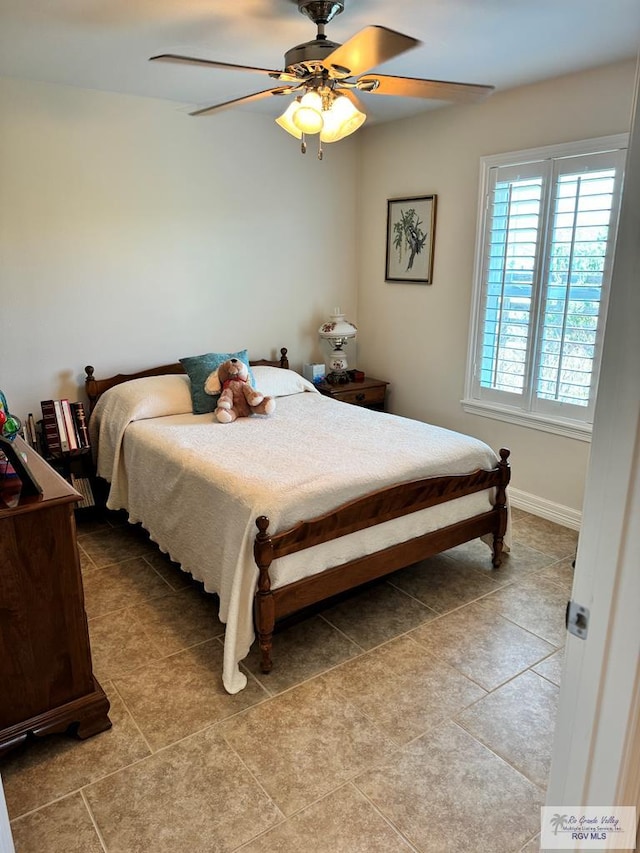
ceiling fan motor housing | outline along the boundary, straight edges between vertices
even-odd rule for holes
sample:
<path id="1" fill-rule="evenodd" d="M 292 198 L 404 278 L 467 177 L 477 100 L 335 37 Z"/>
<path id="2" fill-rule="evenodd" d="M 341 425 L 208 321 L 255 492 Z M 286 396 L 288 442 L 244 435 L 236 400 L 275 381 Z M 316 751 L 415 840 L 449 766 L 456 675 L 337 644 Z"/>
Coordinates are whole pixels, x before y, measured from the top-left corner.
<path id="1" fill-rule="evenodd" d="M 298 7 L 300 12 L 307 15 L 314 23 L 323 25 L 328 23 L 335 15 L 341 13 L 344 8 L 344 3 L 339 0 L 331 1 L 333 0 L 297 0 Z"/>
<path id="2" fill-rule="evenodd" d="M 303 70 L 313 73 L 317 70 L 327 56 L 340 46 L 340 45 L 325 38 L 321 38 L 300 44 L 292 48 L 285 53 L 285 67 L 288 72 L 296 74 L 298 70 Z"/>

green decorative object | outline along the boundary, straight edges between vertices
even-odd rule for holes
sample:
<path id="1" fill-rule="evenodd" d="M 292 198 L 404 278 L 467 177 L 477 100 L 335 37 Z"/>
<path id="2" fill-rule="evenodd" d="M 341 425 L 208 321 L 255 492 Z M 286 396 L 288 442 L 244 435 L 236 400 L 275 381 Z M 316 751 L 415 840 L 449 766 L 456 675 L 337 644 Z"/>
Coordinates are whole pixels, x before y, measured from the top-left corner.
<path id="1" fill-rule="evenodd" d="M 0 390 L 0 435 L 10 441 L 14 440 L 16 436 L 20 431 L 22 426 L 20 419 L 10 413 L 7 401 L 4 393 Z"/>

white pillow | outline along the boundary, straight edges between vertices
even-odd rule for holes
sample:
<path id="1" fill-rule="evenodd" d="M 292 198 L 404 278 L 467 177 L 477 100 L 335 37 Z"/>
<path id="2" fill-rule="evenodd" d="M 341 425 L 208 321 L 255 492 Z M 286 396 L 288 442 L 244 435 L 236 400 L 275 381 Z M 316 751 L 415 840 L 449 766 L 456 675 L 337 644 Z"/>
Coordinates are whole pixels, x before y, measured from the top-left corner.
<path id="1" fill-rule="evenodd" d="M 254 378 L 254 387 L 264 395 L 273 397 L 286 396 L 303 392 L 319 393 L 313 384 L 293 370 L 275 367 L 257 365 L 252 367 Z"/>
<path id="2" fill-rule="evenodd" d="M 125 431 L 131 422 L 144 419 L 191 413 L 192 405 L 189 377 L 185 375 L 168 374 L 129 380 L 111 388 L 102 394 L 89 420 L 90 437 L 93 448 L 97 450 L 97 474 L 111 482 L 117 482 L 120 449 Z"/>
<path id="3" fill-rule="evenodd" d="M 189 377 L 185 374 L 167 374 L 130 380 L 113 387 L 102 394 L 94 412 L 100 416 L 117 414 L 130 421 L 192 412 L 192 404 Z"/>

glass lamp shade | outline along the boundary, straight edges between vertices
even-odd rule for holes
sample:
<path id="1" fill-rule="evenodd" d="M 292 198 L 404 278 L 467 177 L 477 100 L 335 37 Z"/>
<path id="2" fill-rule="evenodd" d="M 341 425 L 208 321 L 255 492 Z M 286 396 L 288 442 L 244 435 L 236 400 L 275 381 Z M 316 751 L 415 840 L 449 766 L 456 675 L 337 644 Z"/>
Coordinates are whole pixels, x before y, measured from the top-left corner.
<path id="1" fill-rule="evenodd" d="M 308 91 L 302 98 L 297 110 L 293 113 L 292 118 L 293 124 L 303 133 L 311 135 L 321 132 L 324 123 L 322 109 L 322 100 L 319 94 L 314 91 Z"/>
<path id="2" fill-rule="evenodd" d="M 319 336 L 330 343 L 333 348 L 329 358 L 330 375 L 335 379 L 345 378 L 348 366 L 346 355 L 343 349 L 348 340 L 355 338 L 357 333 L 357 328 L 344 317 L 339 308 L 335 308 L 330 316 L 330 320 L 322 325 L 319 330 Z"/>
<path id="3" fill-rule="evenodd" d="M 359 110 L 347 96 L 336 94 L 329 110 L 323 113 L 324 123 L 320 137 L 322 141 L 327 143 L 339 141 L 357 130 L 366 121 L 366 115 Z"/>
<path id="4" fill-rule="evenodd" d="M 302 136 L 302 131 L 293 123 L 293 117 L 299 108 L 301 103 L 296 99 L 291 102 L 285 112 L 279 117 L 275 119 L 276 123 L 286 131 L 296 138 L 301 140 Z"/>

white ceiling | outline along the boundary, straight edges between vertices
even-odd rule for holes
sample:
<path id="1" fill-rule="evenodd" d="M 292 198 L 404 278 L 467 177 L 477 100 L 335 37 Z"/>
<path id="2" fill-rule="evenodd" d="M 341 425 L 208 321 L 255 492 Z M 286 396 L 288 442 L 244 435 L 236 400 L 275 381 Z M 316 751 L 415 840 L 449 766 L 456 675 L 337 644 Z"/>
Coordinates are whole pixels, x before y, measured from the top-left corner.
<path id="1" fill-rule="evenodd" d="M 315 25 L 298 11 L 295 0 L 0 0 L 0 75 L 173 100 L 188 108 L 206 106 L 271 87 L 271 81 L 262 75 L 148 62 L 149 56 L 169 52 L 275 69 L 283 68 L 286 49 L 315 37 Z M 340 44 L 368 24 L 384 25 L 420 39 L 424 44 L 380 67 L 388 74 L 494 85 L 503 89 L 636 56 L 640 42 L 640 2 L 636 0 L 345 0 L 345 11 L 327 25 L 327 37 Z M 362 94 L 370 121 L 389 120 L 441 105 L 437 102 Z M 287 104 L 280 97 L 242 106 L 244 110 L 277 116 Z M 220 121 L 225 113 L 193 120 Z"/>

